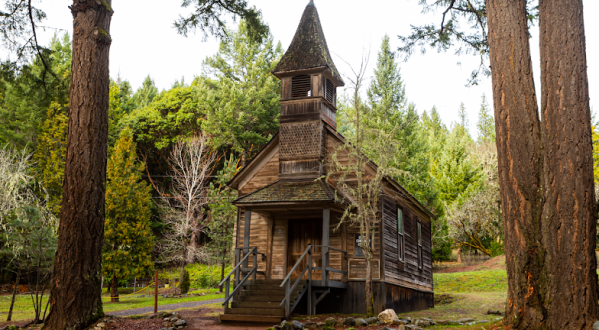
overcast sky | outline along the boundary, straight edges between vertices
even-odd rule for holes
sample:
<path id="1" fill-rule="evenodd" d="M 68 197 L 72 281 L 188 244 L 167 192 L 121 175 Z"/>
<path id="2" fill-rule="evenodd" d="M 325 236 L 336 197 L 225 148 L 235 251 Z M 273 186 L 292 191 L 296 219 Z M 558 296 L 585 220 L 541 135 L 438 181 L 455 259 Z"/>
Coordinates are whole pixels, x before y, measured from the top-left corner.
<path id="1" fill-rule="evenodd" d="M 214 54 L 218 47 L 218 41 L 213 38 L 203 41 L 202 35 L 191 35 L 187 38 L 178 35 L 173 27 L 173 21 L 186 10 L 180 8 L 180 0 L 113 0 L 114 14 L 111 27 L 112 44 L 110 54 L 110 73 L 112 78 L 120 77 L 130 82 L 135 90 L 149 73 L 160 89 L 167 89 L 183 76 L 188 83 L 201 73 L 202 60 Z M 427 23 L 439 23 L 439 13 L 423 14 L 417 0 L 374 0 L 366 1 L 344 0 L 315 0 L 329 48 L 333 55 L 333 59 L 342 74 L 350 73 L 349 67 L 340 58 L 353 65 L 358 65 L 364 51 L 371 53 L 369 69 L 371 73 L 376 63 L 376 57 L 383 35 L 389 33 L 394 50 L 400 45 L 396 35 L 407 35 L 410 31 L 410 25 L 421 25 Z M 406 62 L 400 63 L 408 99 L 415 104 L 420 113 L 436 106 L 446 124 L 456 121 L 459 104 L 464 101 L 469 114 L 470 128 L 474 131 L 482 93 L 486 94 L 491 104 L 492 91 L 490 78 L 483 78 L 479 86 L 465 87 L 469 74 L 477 65 L 479 58 L 471 55 L 454 56 L 452 52 L 442 53 L 429 49 L 424 56 L 417 52 Z M 265 22 L 269 25 L 275 41 L 280 41 L 284 49 L 289 46 L 308 0 L 247 0 L 262 11 Z M 590 15 L 599 12 L 599 0 L 583 0 L 584 5 L 591 106 L 595 105 L 599 90 L 599 21 Z M 44 25 L 72 32 L 72 17 L 68 8 L 73 0 L 43 0 L 40 6 L 49 15 Z M 532 51 L 538 91 L 540 73 L 538 31 L 536 26 L 532 31 Z M 41 35 L 46 44 L 54 31 L 48 30 Z"/>

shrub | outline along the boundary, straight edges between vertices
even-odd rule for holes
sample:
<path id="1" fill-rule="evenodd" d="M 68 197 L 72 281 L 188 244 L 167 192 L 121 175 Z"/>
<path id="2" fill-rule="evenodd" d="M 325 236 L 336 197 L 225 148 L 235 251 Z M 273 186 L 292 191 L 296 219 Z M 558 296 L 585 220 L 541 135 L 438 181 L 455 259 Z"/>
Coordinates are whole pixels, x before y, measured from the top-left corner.
<path id="1" fill-rule="evenodd" d="M 183 273 L 183 277 L 181 282 L 179 286 L 181 291 L 181 294 L 185 294 L 189 291 L 190 285 L 190 276 L 188 271 L 184 269 Z"/>
<path id="2" fill-rule="evenodd" d="M 220 283 L 221 273 L 221 267 L 218 265 L 212 265 L 195 264 L 186 266 L 186 270 L 190 273 L 191 286 L 194 288 L 207 288 L 216 287 Z M 225 268 L 225 276 L 230 272 L 232 268 L 230 265 Z"/>

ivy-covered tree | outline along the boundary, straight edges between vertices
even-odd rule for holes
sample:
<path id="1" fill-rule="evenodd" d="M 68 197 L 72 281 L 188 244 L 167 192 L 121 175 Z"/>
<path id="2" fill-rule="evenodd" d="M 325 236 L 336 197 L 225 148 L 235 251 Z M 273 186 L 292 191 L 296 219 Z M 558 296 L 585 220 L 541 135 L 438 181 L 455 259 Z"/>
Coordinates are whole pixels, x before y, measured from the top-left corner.
<path id="1" fill-rule="evenodd" d="M 129 128 L 125 128 L 111 151 L 107 168 L 106 213 L 102 264 L 104 276 L 111 278 L 111 301 L 118 302 L 118 281 L 135 276 L 145 276 L 153 269 L 152 256 L 152 251 L 154 247 L 154 241 L 150 225 L 151 205 L 152 207 L 150 188 L 146 182 L 141 179 L 144 168 L 144 163 L 138 161 L 132 132 Z"/>

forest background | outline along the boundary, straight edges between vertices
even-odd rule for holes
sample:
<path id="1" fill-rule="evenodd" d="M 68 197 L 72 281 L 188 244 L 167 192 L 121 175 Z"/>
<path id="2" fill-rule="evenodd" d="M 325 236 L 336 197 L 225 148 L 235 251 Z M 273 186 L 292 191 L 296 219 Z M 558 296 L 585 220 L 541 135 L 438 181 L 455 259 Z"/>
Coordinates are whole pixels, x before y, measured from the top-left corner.
<path id="1" fill-rule="evenodd" d="M 227 180 L 266 144 L 278 130 L 280 84 L 271 72 L 284 52 L 280 43 L 276 43 L 271 35 L 257 41 L 249 37 L 246 25 L 242 21 L 220 44 L 216 53 L 202 61 L 202 74 L 189 81 L 182 79 L 173 83 L 171 87 L 160 90 L 149 75 L 135 92 L 125 77 L 118 76 L 111 82 L 109 114 L 109 150 L 106 229 L 103 273 L 114 282 L 148 274 L 157 262 L 173 262 L 162 258 L 154 243 L 165 237 L 165 227 L 158 201 L 171 189 L 173 172 L 169 164 L 170 153 L 178 142 L 203 134 L 211 151 L 218 157 L 211 170 L 211 184 L 201 211 L 202 233 L 193 243 L 201 247 L 194 261 L 211 264 L 229 261 L 230 256 L 219 256 L 223 244 L 230 247 L 232 240 L 231 220 L 235 211 L 227 203 L 236 195 L 225 187 Z M 464 104 L 455 108 L 456 120 L 447 126 L 435 107 L 418 112 L 418 105 L 410 101 L 406 90 L 409 83 L 401 78 L 400 61 L 390 44 L 391 39 L 385 35 L 372 63 L 374 71 L 362 100 L 370 115 L 364 119 L 365 124 L 383 130 L 393 126 L 396 141 L 402 148 L 401 156 L 393 166 L 399 170 L 395 178 L 438 217 L 433 224 L 434 260 L 448 260 L 454 247 L 492 256 L 503 254 L 503 235 L 498 187 L 493 112 L 485 96 L 477 100 L 477 116 L 470 119 Z M 43 233 L 49 238 L 36 245 L 31 243 L 31 234 L 40 235 L 38 227 L 26 228 L 32 224 L 41 224 L 39 228 L 57 225 L 62 189 L 67 125 L 71 48 L 69 34 L 56 33 L 43 55 L 49 71 L 38 57 L 18 71 L 3 70 L 0 85 L 0 143 L 5 153 L 20 154 L 25 161 L 26 188 L 36 197 L 22 214 L 7 215 L 0 236 L 0 279 L 11 279 L 23 269 L 30 268 L 48 275 L 56 232 Z M 339 132 L 347 136 L 354 134 L 349 114 L 354 113 L 349 96 L 339 96 Z M 43 246 L 46 253 L 37 265 L 25 261 L 32 255 L 25 250 L 39 250 Z M 599 149 L 595 143 L 595 180 L 598 176 Z M 24 239 L 9 245 L 17 233 Z M 127 242 L 130 249 L 123 252 L 121 242 Z M 593 135 L 596 142 L 599 132 L 595 123 Z M 110 221 L 119 218 L 127 221 Z"/>

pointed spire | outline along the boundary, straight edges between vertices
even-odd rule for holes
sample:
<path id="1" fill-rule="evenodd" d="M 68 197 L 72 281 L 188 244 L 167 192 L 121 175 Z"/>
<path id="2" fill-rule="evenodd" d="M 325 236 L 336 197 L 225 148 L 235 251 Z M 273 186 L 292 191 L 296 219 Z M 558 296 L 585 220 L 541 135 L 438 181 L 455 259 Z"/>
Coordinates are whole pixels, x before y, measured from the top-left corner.
<path id="1" fill-rule="evenodd" d="M 326 67 L 330 70 L 332 75 L 343 85 L 343 82 L 332 60 L 316 8 L 313 0 L 311 0 L 304 12 L 292 42 L 287 51 L 273 72 L 275 74 L 291 71 L 321 67 Z"/>

